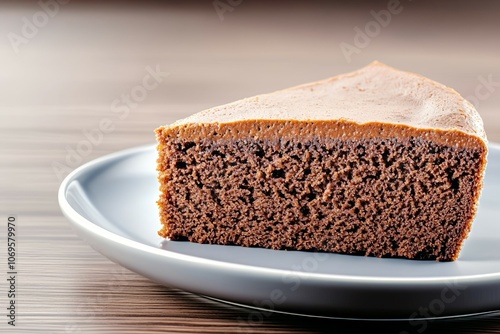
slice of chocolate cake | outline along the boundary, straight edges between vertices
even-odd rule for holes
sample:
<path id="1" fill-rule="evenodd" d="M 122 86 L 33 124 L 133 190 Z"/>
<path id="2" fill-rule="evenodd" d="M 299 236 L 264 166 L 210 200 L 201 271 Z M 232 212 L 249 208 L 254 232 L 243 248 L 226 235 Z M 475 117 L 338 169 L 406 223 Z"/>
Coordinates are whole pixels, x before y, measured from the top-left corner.
<path id="1" fill-rule="evenodd" d="M 158 202 L 163 226 L 159 234 L 166 238 L 202 243 L 264 247 L 274 249 L 309 250 L 415 259 L 456 260 L 476 213 L 486 165 L 487 147 L 482 121 L 473 106 L 452 89 L 418 75 L 401 71 L 376 62 L 355 72 L 312 83 L 249 98 L 201 112 L 156 130 L 159 156 L 158 165 L 161 196 Z"/>

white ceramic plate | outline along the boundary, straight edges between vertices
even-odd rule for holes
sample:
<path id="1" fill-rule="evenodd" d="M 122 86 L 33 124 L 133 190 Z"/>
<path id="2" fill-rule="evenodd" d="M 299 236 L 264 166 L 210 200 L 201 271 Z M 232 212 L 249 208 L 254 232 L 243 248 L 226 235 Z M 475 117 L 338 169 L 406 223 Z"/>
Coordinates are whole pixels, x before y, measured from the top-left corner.
<path id="1" fill-rule="evenodd" d="M 154 146 L 141 147 L 112 154 L 83 165 L 70 174 L 62 183 L 59 192 L 59 201 L 62 211 L 80 235 L 95 249 L 115 262 L 157 282 L 232 303 L 284 312 L 314 316 L 366 319 L 395 319 L 447 317 L 500 310 L 500 155 L 500 145 L 491 145 L 484 189 L 477 218 L 458 260 L 454 262 L 414 261 L 409 260 L 291 251 L 281 251 L 233 246 L 203 245 L 186 242 L 165 241 L 156 234 L 160 226 L 157 207 L 158 189 L 156 169 L 156 152 Z"/>

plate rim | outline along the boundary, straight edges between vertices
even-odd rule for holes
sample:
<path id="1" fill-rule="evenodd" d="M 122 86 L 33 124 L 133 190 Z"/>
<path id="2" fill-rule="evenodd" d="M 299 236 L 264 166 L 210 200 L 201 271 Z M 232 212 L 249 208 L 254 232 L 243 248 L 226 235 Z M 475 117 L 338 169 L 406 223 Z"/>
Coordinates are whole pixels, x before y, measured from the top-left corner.
<path id="1" fill-rule="evenodd" d="M 102 238 L 125 247 L 130 247 L 138 251 L 170 259 L 184 261 L 195 264 L 200 262 L 206 265 L 213 265 L 220 268 L 240 271 L 257 272 L 272 276 L 281 277 L 288 270 L 236 263 L 231 263 L 219 260 L 202 258 L 193 255 L 189 255 L 151 246 L 125 237 L 109 231 L 84 217 L 75 210 L 67 200 L 66 195 L 69 185 L 79 177 L 110 162 L 140 154 L 156 148 L 157 144 L 147 144 L 129 148 L 106 154 L 83 164 L 76 168 L 65 177 L 61 183 L 57 195 L 60 208 L 65 217 L 74 225 Z M 387 284 L 401 286 L 411 286 L 432 284 L 445 284 L 451 281 L 473 284 L 479 280 L 485 282 L 500 280 L 500 272 L 459 276 L 439 277 L 384 277 L 318 273 L 295 271 L 294 274 L 307 281 L 328 282 L 343 282 L 360 284 L 364 283 L 377 284 Z M 500 143 L 488 142 L 488 148 L 500 151 Z"/>

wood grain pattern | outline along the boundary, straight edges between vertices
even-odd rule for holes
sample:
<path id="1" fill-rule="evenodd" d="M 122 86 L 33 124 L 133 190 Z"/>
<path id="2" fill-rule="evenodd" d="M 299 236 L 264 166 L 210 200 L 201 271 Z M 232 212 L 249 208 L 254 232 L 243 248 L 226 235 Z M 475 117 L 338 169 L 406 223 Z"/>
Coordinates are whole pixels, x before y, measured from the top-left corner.
<path id="1" fill-rule="evenodd" d="M 340 42 L 353 43 L 356 26 L 363 27 L 373 19 L 369 11 L 386 9 L 386 2 L 358 4 L 313 2 L 271 6 L 264 2 L 242 2 L 220 20 L 210 1 L 193 5 L 148 3 L 144 5 L 114 2 L 106 5 L 75 1 L 59 7 L 58 12 L 15 52 L 8 37 L 10 33 L 22 34 L 24 16 L 29 20 L 42 9 L 36 4 L 5 4 L 0 7 L 1 34 L 0 53 L 0 175 L 2 182 L 0 193 L 0 262 L 3 273 L 6 267 L 5 228 L 7 216 L 16 215 L 18 225 L 18 315 L 16 328 L 7 327 L 4 306 L 7 302 L 5 278 L 0 286 L 1 304 L 0 332 L 9 333 L 267 333 L 370 332 L 378 329 L 384 332 L 435 333 L 500 333 L 500 315 L 421 323 L 403 322 L 367 322 L 313 319 L 274 314 L 262 314 L 212 301 L 192 294 L 156 284 L 111 262 L 93 250 L 74 233 L 60 212 L 56 197 L 61 178 L 82 163 L 118 150 L 154 142 L 153 129 L 202 109 L 244 97 L 326 77 L 358 68 L 376 59 L 406 70 L 415 71 L 455 88 L 465 96 L 476 97 L 490 141 L 500 142 L 500 38 L 499 3 L 488 1 L 472 3 L 458 2 L 455 7 L 427 2 L 403 2 L 404 9 L 348 62 L 339 48 Z M 141 86 L 149 70 L 157 67 L 169 74 L 136 105 L 118 111 L 113 107 L 116 99 L 123 108 L 123 94 L 132 94 L 136 86 Z M 95 133 L 104 118 L 114 127 L 82 154 L 68 163 L 68 154 L 87 140 L 86 133 Z M 53 165 L 65 165 L 66 169 L 58 172 Z"/>

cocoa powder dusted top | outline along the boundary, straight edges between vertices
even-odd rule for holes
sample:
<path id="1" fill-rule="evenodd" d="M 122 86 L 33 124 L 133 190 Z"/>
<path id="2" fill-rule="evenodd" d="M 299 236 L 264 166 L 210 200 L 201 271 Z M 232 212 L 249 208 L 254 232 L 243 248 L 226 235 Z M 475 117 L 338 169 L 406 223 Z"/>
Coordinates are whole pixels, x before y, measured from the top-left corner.
<path id="1" fill-rule="evenodd" d="M 294 133 L 277 133 L 285 136 L 290 135 L 309 136 L 313 133 L 349 137 L 369 136 L 374 137 L 382 135 L 381 131 L 386 130 L 383 135 L 412 136 L 434 136 L 437 130 L 442 137 L 438 141 L 448 144 L 468 146 L 487 141 L 481 118 L 473 106 L 452 89 L 419 75 L 398 70 L 378 62 L 374 62 L 360 70 L 319 81 L 244 99 L 200 112 L 160 129 L 164 135 L 181 136 L 186 132 L 192 137 L 191 125 L 196 125 L 200 136 L 211 136 L 213 128 L 220 128 L 218 136 L 237 136 L 224 130 L 224 124 L 231 124 L 239 135 L 266 136 L 281 131 L 276 126 L 276 121 L 296 124 Z M 206 131 L 200 131 L 200 125 L 206 125 Z M 234 123 L 241 123 L 236 128 Z M 294 127 L 287 127 L 288 131 Z M 359 133 L 361 127 L 363 134 Z"/>

